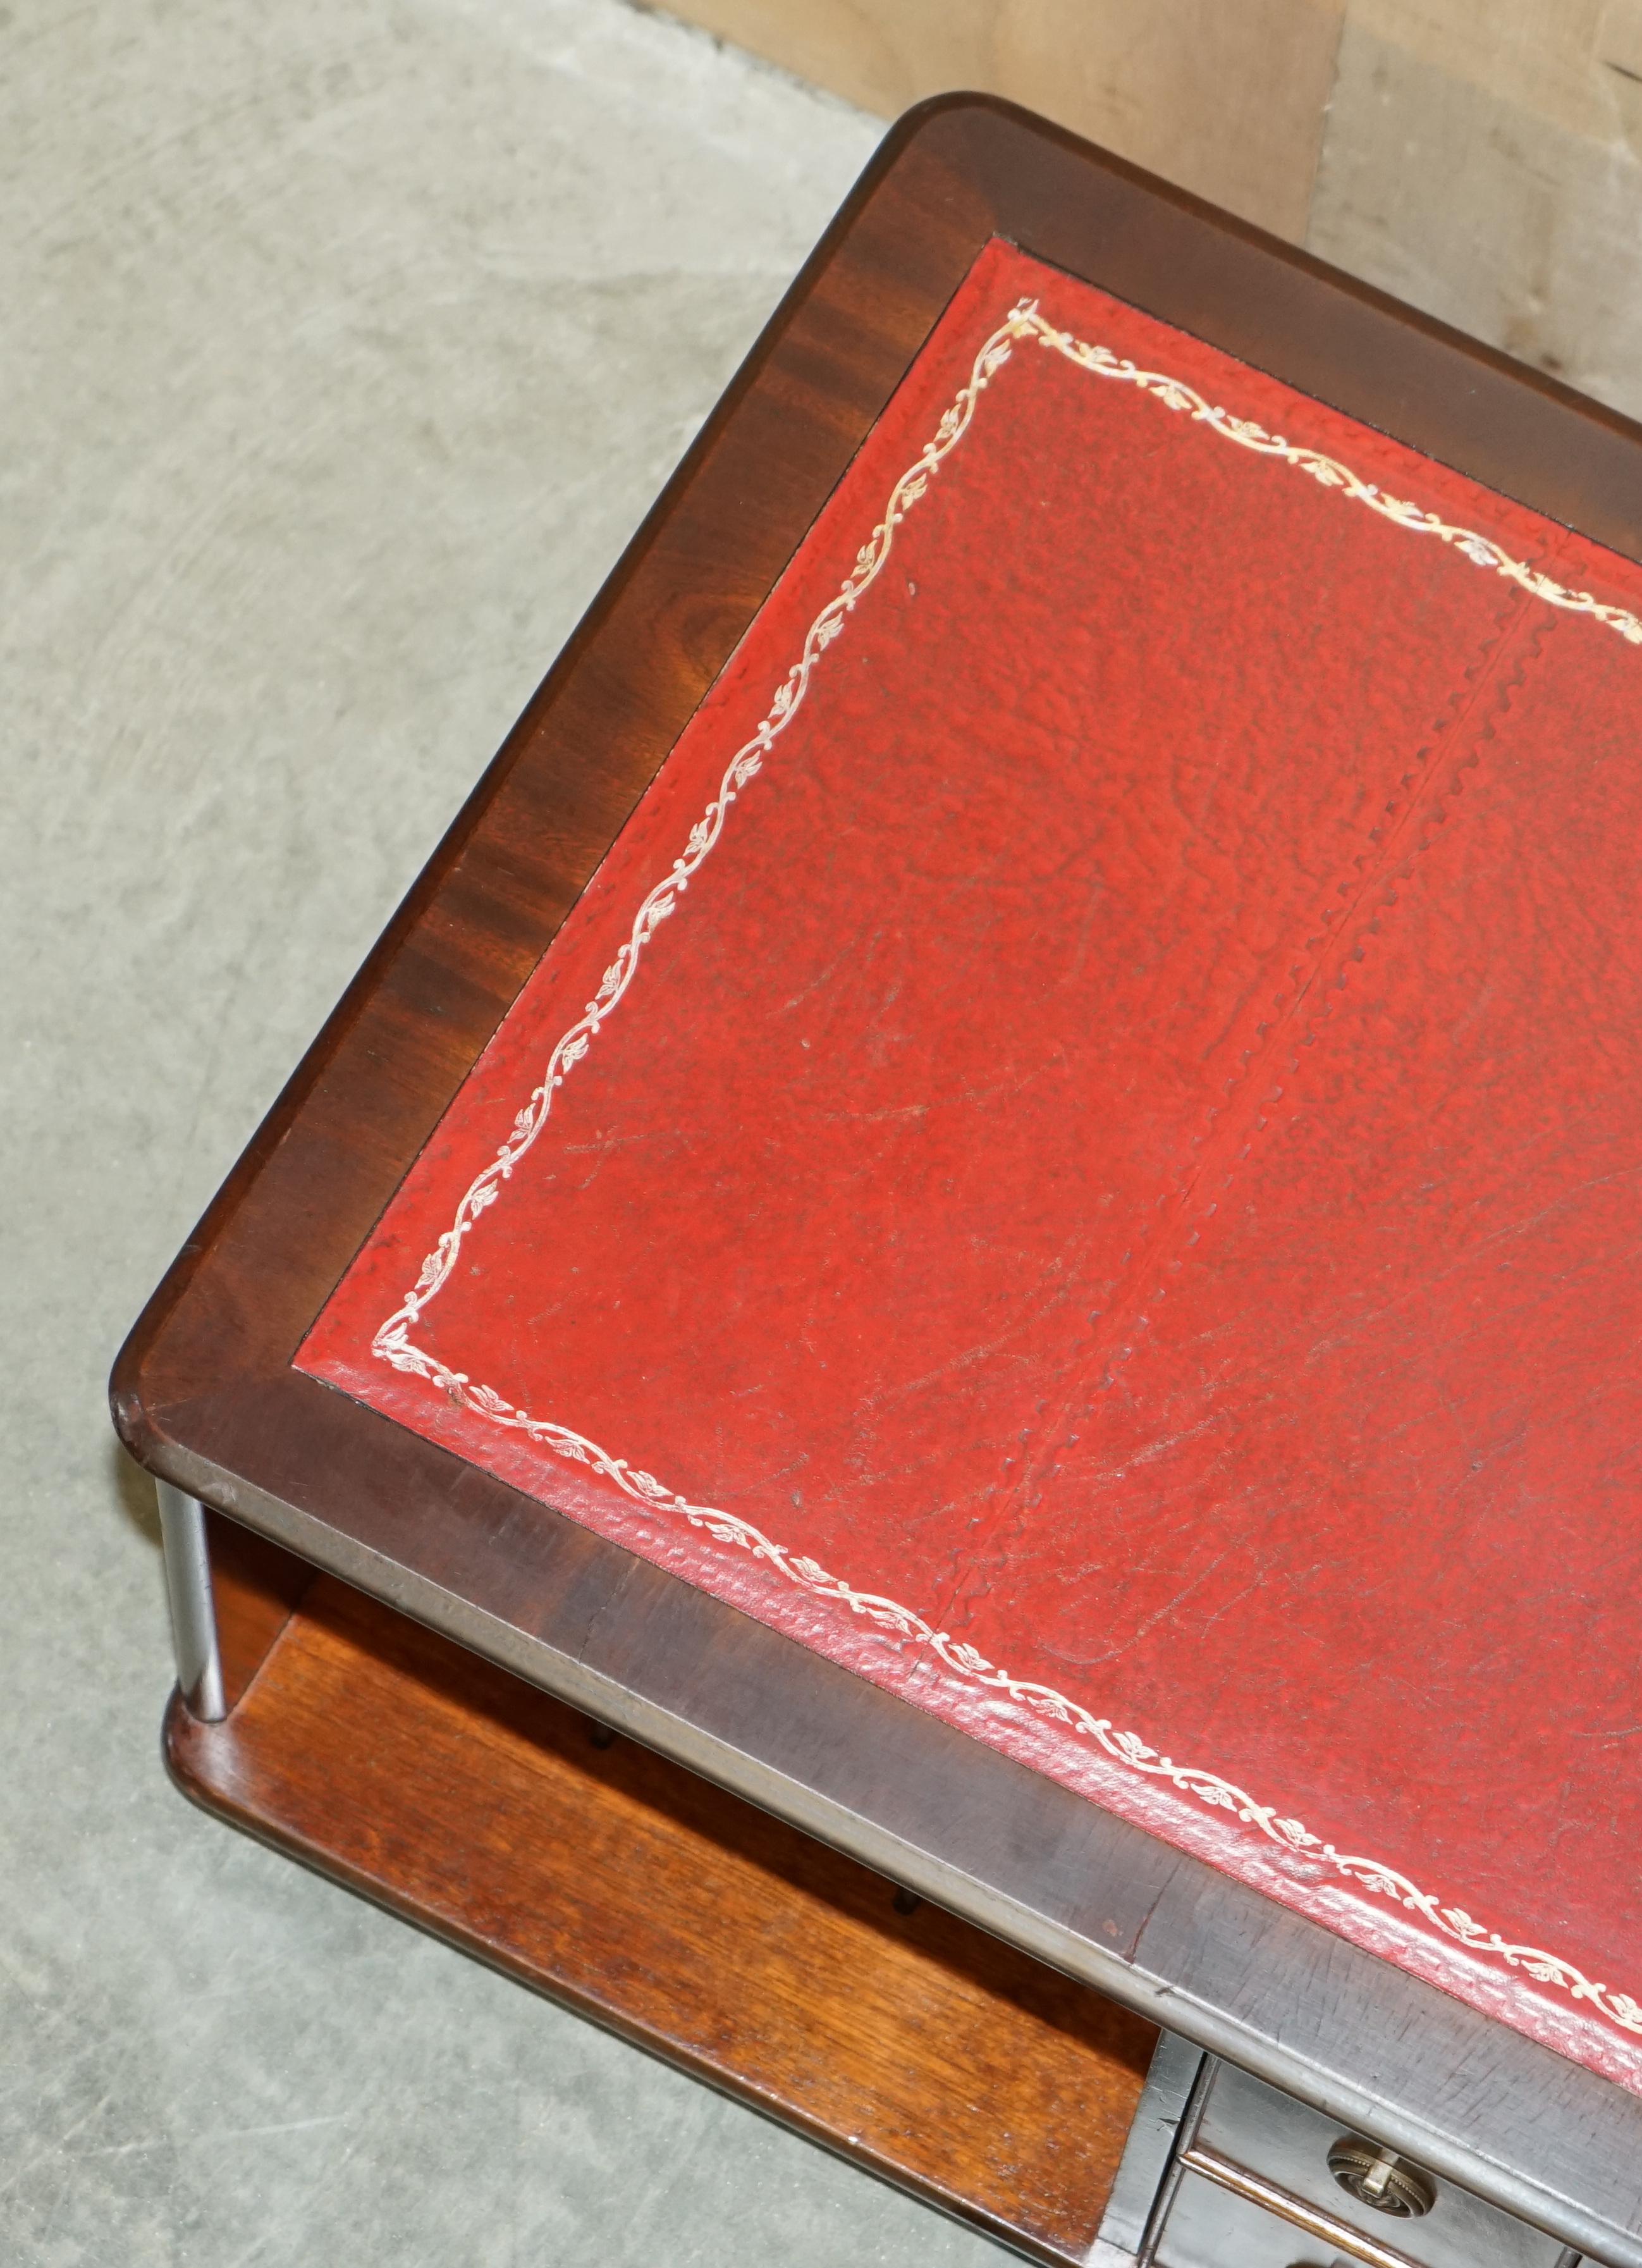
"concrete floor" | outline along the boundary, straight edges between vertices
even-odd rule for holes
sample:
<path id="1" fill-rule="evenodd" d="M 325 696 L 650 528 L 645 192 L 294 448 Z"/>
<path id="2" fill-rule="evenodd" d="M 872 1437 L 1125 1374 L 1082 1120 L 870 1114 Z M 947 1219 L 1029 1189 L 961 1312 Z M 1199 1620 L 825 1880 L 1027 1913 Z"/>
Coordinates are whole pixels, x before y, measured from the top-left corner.
<path id="1" fill-rule="evenodd" d="M 996 2250 L 197 1815 L 168 1788 L 157 1754 L 169 1652 L 150 1491 L 111 1442 L 103 1381 L 122 1332 L 562 638 L 876 140 L 877 125 L 614 0 L 286 0 L 260 10 L 199 0 L 29 0 L 0 12 L 0 732 L 4 1243 L 8 1267 L 0 1692 L 0 2256 L 10 2268 L 689 2264 L 979 2268 Z"/>

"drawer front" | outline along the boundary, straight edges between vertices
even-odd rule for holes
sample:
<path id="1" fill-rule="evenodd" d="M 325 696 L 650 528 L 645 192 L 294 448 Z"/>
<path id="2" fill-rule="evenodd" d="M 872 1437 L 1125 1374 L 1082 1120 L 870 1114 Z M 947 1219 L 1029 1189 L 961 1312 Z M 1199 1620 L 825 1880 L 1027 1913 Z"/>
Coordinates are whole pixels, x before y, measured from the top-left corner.
<path id="1" fill-rule="evenodd" d="M 1360 2263 L 1345 2260 L 1326 2239 L 1320 2240 L 1256 2204 L 1228 2193 L 1195 2172 L 1183 2175 L 1172 2203 L 1161 2244 L 1154 2256 L 1155 2268 L 1360 2268 Z"/>
<path id="2" fill-rule="evenodd" d="M 1569 2257 L 1557 2242 L 1445 2182 L 1411 2169 L 1381 2192 L 1413 2208 L 1400 2213 L 1352 2195 L 1330 2168 L 1330 2153 L 1353 2139 L 1333 2121 L 1229 2066 L 1215 2067 L 1156 2256 L 1158 2268 L 1328 2268 L 1351 2252 L 1282 2217 L 1283 2196 L 1385 2254 L 1429 2268 L 1565 2268 Z M 1235 2173 L 1252 2177 L 1250 2187 L 1277 2191 L 1272 2208 L 1226 2185 Z M 1364 2151 L 1361 2163 L 1372 2167 L 1375 2153 Z M 1212 2176 L 1216 2163 L 1227 2170 L 1219 2181 Z M 1208 2170 L 1192 2170 L 1194 2157 Z"/>

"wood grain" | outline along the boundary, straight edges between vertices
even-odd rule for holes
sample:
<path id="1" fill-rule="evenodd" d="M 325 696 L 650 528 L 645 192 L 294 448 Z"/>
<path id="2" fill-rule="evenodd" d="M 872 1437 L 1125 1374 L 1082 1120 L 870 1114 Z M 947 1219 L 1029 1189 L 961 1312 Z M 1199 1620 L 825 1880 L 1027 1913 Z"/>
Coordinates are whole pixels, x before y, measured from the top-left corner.
<path id="1" fill-rule="evenodd" d="M 1217 0 L 674 0 L 672 11 L 880 114 L 892 117 L 917 99 L 954 88 L 977 88 L 1021 103 L 1292 241 L 1304 235 L 1345 0 L 1243 0 L 1234 9 Z"/>
<path id="2" fill-rule="evenodd" d="M 1635 69 L 1642 35 L 1642 8 L 1638 0 L 1492 0 L 1484 7 L 1474 0 L 1348 0 L 1347 19 L 1354 33 L 1394 47 L 1411 61 L 1428 65 L 1504 104 L 1546 119 L 1576 134 L 1603 141 L 1612 137 L 1621 117 L 1622 88 L 1615 84 L 1614 64 Z"/>
<path id="3" fill-rule="evenodd" d="M 1642 192 L 1642 5 L 1636 0 L 1511 0 L 1484 13 L 1460 0 L 1352 0 L 1306 240 L 1318 253 L 1632 415 L 1642 406 L 1642 237 L 1635 223 Z"/>
<path id="4" fill-rule="evenodd" d="M 943 2207 L 1053 2262 L 1082 2259 L 1095 2237 L 1156 2037 L 1155 2028 L 930 1905 L 898 1912 L 893 1885 L 627 1740 L 596 1747 L 589 1720 L 334 1581 L 321 1578 L 288 1623 L 236 1713 L 207 1727 L 173 1705 L 166 1743 L 173 1773 L 194 1798 L 475 1954 Z"/>
<path id="5" fill-rule="evenodd" d="M 207 1510 L 206 1525 L 225 1704 L 231 1710 L 237 1705 L 314 1578 L 312 1565 L 239 1524 Z"/>
<path id="6" fill-rule="evenodd" d="M 1635 552 L 1642 543 L 1642 437 L 1620 420 L 1007 105 L 978 99 L 927 106 L 891 133 L 570 644 L 154 1297 L 117 1364 L 112 1396 L 121 1438 L 149 1468 L 311 1562 L 578 1705 L 609 1711 L 652 1743 L 875 1866 L 905 1868 L 915 1886 L 1021 1946 L 1594 2253 L 1642 2268 L 1642 2205 L 1632 2180 L 1636 2100 L 1524 2041 L 768 1631 L 290 1367 L 301 1338 L 984 243 L 999 234 L 1599 539 Z"/>
<path id="7" fill-rule="evenodd" d="M 941 89 L 971 85 L 1018 101 L 1633 415 L 1642 407 L 1642 238 L 1634 223 L 1642 188 L 1642 0 L 1247 0 L 1235 8 L 1194 0 L 673 0 L 672 11 L 883 116 Z"/>

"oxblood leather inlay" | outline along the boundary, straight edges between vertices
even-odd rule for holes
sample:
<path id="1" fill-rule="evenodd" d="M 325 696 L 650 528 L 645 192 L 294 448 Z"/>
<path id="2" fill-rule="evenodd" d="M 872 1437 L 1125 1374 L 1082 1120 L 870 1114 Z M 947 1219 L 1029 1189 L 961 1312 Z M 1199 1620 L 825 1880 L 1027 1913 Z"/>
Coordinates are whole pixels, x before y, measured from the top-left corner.
<path id="1" fill-rule="evenodd" d="M 1638 1571 L 1642 943 L 1634 917 L 1642 570 L 1096 291 L 995 244 L 984 255 L 303 1347 L 298 1366 L 854 1669 L 1577 2058 L 1642 2090 L 1638 1675 L 1629 1621 Z"/>

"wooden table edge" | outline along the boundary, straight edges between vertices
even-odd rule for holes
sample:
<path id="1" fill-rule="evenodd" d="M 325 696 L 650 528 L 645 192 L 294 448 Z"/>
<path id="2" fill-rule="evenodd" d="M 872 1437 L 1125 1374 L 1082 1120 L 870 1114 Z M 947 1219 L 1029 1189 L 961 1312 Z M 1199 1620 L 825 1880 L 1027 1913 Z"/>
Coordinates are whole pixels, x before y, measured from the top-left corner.
<path id="1" fill-rule="evenodd" d="M 1020 160 L 1023 140 L 1100 173 L 1108 185 L 1200 226 L 1294 282 L 1329 295 L 1344 336 L 1363 322 L 1393 322 L 1479 397 L 1506 402 L 1503 438 L 1469 450 L 1400 422 L 1397 435 L 1543 510 L 1550 507 L 1511 472 L 1513 417 L 1529 396 L 1589 495 L 1577 524 L 1601 540 L 1642 549 L 1642 429 L 1374 291 L 989 97 L 941 97 L 911 113 L 886 139 L 535 696 L 164 1279 L 119 1357 L 110 1390 L 117 1430 L 140 1463 L 282 1545 L 578 1705 L 615 1711 L 621 1692 L 583 1662 L 502 1626 L 467 1601 L 358 1545 L 306 1507 L 197 1454 L 188 1436 L 233 1367 L 223 1342 L 211 1344 L 219 1368 L 150 1375 L 179 1312 L 285 1140 L 476 838 L 577 666 L 599 637 L 810 296 L 886 185 L 909 166 L 945 167 L 973 190 L 980 232 L 1008 234 L 1040 256 L 1071 266 L 1051 216 L 1025 224 L 993 179 Z M 1404 2115 L 1345 2078 L 1339 2043 L 1296 2042 L 1194 1997 L 1178 1976 L 1155 1974 L 1069 1931 L 964 1868 L 901 1843 L 890 1830 L 816 1795 L 772 1766 L 634 1695 L 627 1702 L 637 1736 L 873 1863 L 883 1862 L 914 1887 L 1346 2122 L 1367 2125 L 1483 2194 L 1623 2268 L 1642 2268 L 1642 2235 L 1584 2214 L 1544 2182 L 1524 2178 L 1445 2128 L 1440 2113 Z M 1533 2100 L 1558 2058 L 1461 2010 L 1466 2056 L 1498 2033 L 1473 2089 L 1483 2099 L 1504 2088 Z M 1224 1912 L 1255 1899 L 1198 1862 L 1169 1853 L 1169 1872 Z M 1423 2007 L 1455 2029 L 1457 2003 L 1399 1976 L 1396 2025 Z M 1271 1925 L 1292 1944 L 1327 1939 L 1324 1967 L 1369 1961 L 1295 1916 Z M 1279 375 L 1305 385 L 1304 325 L 1293 317 Z M 289 1329 L 252 1358 L 271 1384 L 295 1348 Z M 1350 383 L 1309 387 L 1354 416 L 1366 414 Z M 1596 2080 L 1614 2098 L 1618 2130 L 1635 2126 L 1637 2106 Z M 1128 293 L 1169 320 L 1168 292 Z M 884 1722 L 906 1705 L 874 1697 Z"/>

